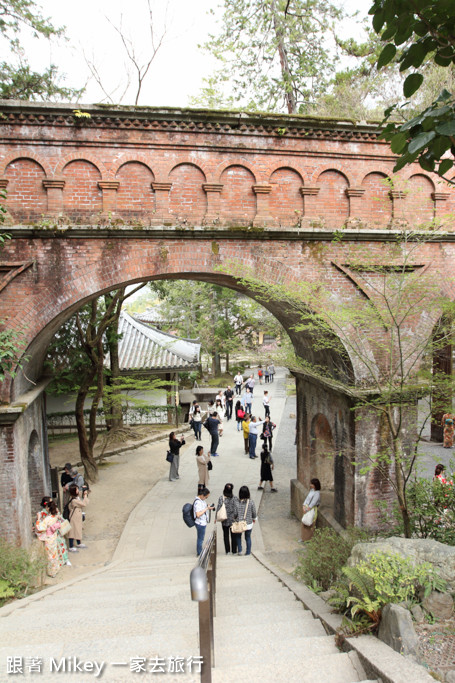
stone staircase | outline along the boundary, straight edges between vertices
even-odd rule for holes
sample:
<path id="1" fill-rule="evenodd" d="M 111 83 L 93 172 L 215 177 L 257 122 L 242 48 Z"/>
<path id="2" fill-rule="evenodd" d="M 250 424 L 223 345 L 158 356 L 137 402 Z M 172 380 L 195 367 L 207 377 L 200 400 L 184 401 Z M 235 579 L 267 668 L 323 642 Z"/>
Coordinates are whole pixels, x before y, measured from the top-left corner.
<path id="1" fill-rule="evenodd" d="M 158 676 L 168 683 L 200 680 L 197 661 L 189 668 L 189 658 L 198 657 L 198 607 L 190 598 L 189 576 L 195 558 L 178 557 L 168 560 L 148 560 L 115 563 L 88 577 L 65 586 L 55 587 L 17 605 L 15 609 L 4 608 L 0 614 L 0 681 L 11 681 L 14 677 L 7 673 L 7 657 L 22 657 L 23 675 L 19 678 L 35 679 L 38 674 L 29 670 L 33 658 L 42 660 L 41 675 L 55 674 L 55 666 L 59 666 L 61 680 L 64 662 L 66 668 L 64 680 L 71 683 L 99 678 L 106 682 L 146 680 Z M 264 683 L 280 681 L 306 683 L 349 683 L 367 678 L 355 654 L 339 653 L 333 639 L 281 582 L 251 556 L 227 556 L 218 554 L 217 599 L 215 626 L 215 665 L 212 675 L 214 683 L 228 683 L 245 679 Z M 79 663 L 96 662 L 96 671 L 74 672 L 74 656 Z M 133 672 L 131 667 L 145 665 L 149 675 Z M 176 657 L 183 663 L 184 673 L 175 673 Z M 164 666 L 165 674 L 151 673 L 152 666 Z M 94 675 L 104 661 L 102 676 Z"/>

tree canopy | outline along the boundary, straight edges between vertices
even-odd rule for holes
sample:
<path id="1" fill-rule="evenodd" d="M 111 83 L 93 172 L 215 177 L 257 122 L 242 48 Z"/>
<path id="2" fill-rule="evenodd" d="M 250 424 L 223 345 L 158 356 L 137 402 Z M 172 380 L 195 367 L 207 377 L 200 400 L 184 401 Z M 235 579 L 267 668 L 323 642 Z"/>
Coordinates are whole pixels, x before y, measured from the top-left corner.
<path id="1" fill-rule="evenodd" d="M 342 11 L 327 0 L 224 0 L 220 31 L 218 35 L 212 35 L 203 47 L 220 61 L 220 69 L 206 81 L 206 85 L 199 98 L 193 98 L 193 104 L 204 104 L 214 107 L 245 107 L 251 110 L 278 111 L 283 109 L 289 113 L 304 113 L 325 89 L 334 72 L 335 52 L 329 46 L 335 47 L 332 31 L 334 22 L 342 17 Z M 224 86 L 229 83 L 229 92 Z"/>
<path id="2" fill-rule="evenodd" d="M 386 118 L 403 110 L 406 119 L 404 123 L 389 122 L 383 136 L 390 141 L 392 149 L 399 157 L 394 169 L 395 171 L 417 160 L 424 170 L 435 171 L 452 183 L 452 178 L 448 176 L 453 166 L 455 150 L 455 101 L 454 94 L 445 89 L 427 106 L 410 116 L 406 115 L 409 105 L 409 100 L 423 85 L 427 76 L 429 64 L 452 70 L 455 64 L 455 4 L 450 0 L 375 0 L 370 9 L 374 29 L 384 45 L 377 61 L 377 68 L 381 69 L 394 61 L 398 64 L 400 72 L 407 74 L 403 84 L 403 94 L 406 99 L 404 104 L 393 104 L 386 112 Z"/>
<path id="3" fill-rule="evenodd" d="M 78 97 L 82 91 L 62 85 L 63 76 L 59 74 L 58 67 L 53 63 L 41 73 L 34 71 L 30 65 L 22 43 L 23 38 L 26 33 L 30 34 L 37 39 L 55 39 L 64 36 L 64 29 L 53 25 L 50 19 L 43 16 L 40 6 L 32 0 L 0 0 L 0 38 L 4 47 L 8 46 L 10 56 L 9 60 L 0 62 L 0 98 L 7 99 L 40 100 L 68 99 L 74 97 Z"/>

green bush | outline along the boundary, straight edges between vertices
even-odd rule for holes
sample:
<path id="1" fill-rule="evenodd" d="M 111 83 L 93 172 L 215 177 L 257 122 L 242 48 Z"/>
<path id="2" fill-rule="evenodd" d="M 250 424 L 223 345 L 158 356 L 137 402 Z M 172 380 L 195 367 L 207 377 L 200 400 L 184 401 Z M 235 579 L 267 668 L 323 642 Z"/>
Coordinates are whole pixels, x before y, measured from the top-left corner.
<path id="1" fill-rule="evenodd" d="M 365 615 L 375 624 L 379 623 L 382 608 L 389 603 L 398 603 L 402 602 L 415 603 L 419 602 L 419 594 L 422 589 L 426 596 L 433 590 L 444 590 L 446 585 L 432 565 L 426 562 L 415 565 L 410 558 L 405 558 L 397 554 L 389 554 L 379 551 L 370 555 L 364 560 L 351 567 L 343 567 L 343 573 L 347 577 L 350 595 L 346 598 L 346 608 L 350 609 L 351 615 L 354 619 L 357 615 Z"/>
<path id="2" fill-rule="evenodd" d="M 29 593 L 36 587 L 45 568 L 46 562 L 43 556 L 33 557 L 32 552 L 27 549 L 17 547 L 0 539 L 0 605 L 5 603 L 9 599 L 13 597 L 23 597 Z"/>
<path id="3" fill-rule="evenodd" d="M 339 535 L 336 531 L 330 528 L 316 529 L 313 538 L 306 543 L 299 564 L 294 573 L 297 578 L 305 583 L 314 590 L 327 590 L 334 584 L 339 577 L 354 545 L 359 542 L 370 540 L 368 532 L 364 530 L 352 528 L 346 530 L 344 536 Z"/>
<path id="4" fill-rule="evenodd" d="M 439 481 L 431 481 L 422 478 L 418 478 L 408 486 L 407 497 L 413 531 L 416 536 L 423 538 L 430 538 L 449 545 L 455 545 L 455 487 L 450 484 L 444 484 Z"/>

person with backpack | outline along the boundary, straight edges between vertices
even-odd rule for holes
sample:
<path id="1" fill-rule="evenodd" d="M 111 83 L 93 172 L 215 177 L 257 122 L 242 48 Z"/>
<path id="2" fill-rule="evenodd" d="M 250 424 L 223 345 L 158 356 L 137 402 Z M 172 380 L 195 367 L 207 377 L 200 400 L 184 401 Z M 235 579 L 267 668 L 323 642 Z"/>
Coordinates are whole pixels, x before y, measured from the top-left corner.
<path id="1" fill-rule="evenodd" d="M 201 554 L 207 526 L 210 520 L 210 511 L 215 509 L 214 504 L 208 505 L 206 501 L 210 494 L 209 488 L 204 487 L 198 494 L 193 504 L 193 512 L 197 534 L 197 557 Z"/>
<path id="2" fill-rule="evenodd" d="M 453 448 L 454 430 L 454 415 L 450 413 L 445 413 L 442 418 L 443 434 L 443 448 Z"/>

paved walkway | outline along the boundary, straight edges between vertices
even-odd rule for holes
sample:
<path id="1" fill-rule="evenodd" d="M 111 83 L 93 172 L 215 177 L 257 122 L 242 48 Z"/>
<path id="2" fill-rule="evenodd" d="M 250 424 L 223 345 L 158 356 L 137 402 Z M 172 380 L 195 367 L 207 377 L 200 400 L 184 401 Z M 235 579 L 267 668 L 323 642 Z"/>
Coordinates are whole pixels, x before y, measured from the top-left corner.
<path id="1" fill-rule="evenodd" d="M 195 454 L 197 443 L 192 436 L 180 453 L 180 480 L 171 483 L 167 477 L 160 480 L 144 498 L 131 514 L 112 560 L 135 560 L 196 555 L 196 530 L 187 528 L 182 521 L 182 507 L 187 502 L 192 502 L 197 494 L 198 475 Z M 253 460 L 244 454 L 243 432 L 237 432 L 237 425 L 234 418 L 223 423 L 224 431 L 218 450 L 221 457 L 213 458 L 213 469 L 210 474 L 210 502 L 216 503 L 227 481 L 234 484 L 236 494 L 242 485 L 247 485 L 258 510 L 262 492 L 257 490 L 260 472 L 260 459 Z M 262 418 L 264 413 L 262 403 L 264 389 L 268 390 L 271 397 L 271 419 L 278 425 L 273 435 L 276 442 L 286 401 L 285 382 L 285 369 L 278 368 L 273 384 L 261 385 L 256 382 L 253 399 L 253 414 Z M 252 538 L 255 549 L 264 551 L 260 520 L 254 527 Z M 210 434 L 202 428 L 202 444 L 207 451 L 210 445 Z M 258 439 L 257 455 L 259 455 L 262 441 Z M 163 444 L 163 459 L 167 448 Z"/>

